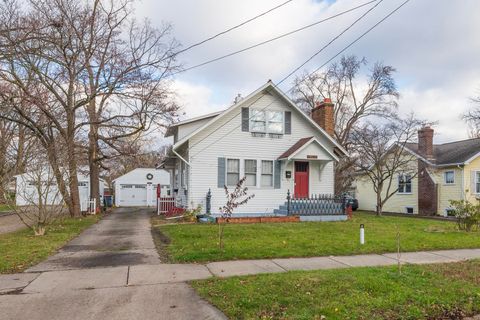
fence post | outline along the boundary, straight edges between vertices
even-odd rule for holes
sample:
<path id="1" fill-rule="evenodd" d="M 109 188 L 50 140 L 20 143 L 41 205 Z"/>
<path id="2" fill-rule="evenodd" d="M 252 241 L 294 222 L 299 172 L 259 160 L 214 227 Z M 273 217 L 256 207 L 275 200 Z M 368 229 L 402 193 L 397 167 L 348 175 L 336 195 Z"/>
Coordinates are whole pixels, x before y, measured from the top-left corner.
<path id="1" fill-rule="evenodd" d="M 206 214 L 210 215 L 211 213 L 211 189 L 209 189 L 208 193 L 207 191 L 206 200 Z"/>
<path id="2" fill-rule="evenodd" d="M 287 214 L 289 217 L 291 209 L 291 207 L 290 209 L 291 201 L 291 197 L 290 190 L 288 190 L 287 193 Z"/>

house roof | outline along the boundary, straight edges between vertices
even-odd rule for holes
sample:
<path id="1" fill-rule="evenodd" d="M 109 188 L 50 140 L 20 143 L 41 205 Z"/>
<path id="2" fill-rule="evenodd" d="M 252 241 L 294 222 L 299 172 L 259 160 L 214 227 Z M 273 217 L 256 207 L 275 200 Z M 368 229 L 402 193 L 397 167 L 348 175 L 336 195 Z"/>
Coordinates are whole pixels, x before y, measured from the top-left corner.
<path id="1" fill-rule="evenodd" d="M 278 158 L 278 160 L 285 159 L 289 160 L 296 156 L 298 153 L 309 145 L 313 143 L 317 145 L 320 148 L 327 154 L 332 158 L 337 161 L 340 160 L 335 155 L 323 147 L 320 143 L 315 137 L 311 136 L 312 137 L 307 137 L 299 139 L 299 140 L 286 151 L 281 155 Z"/>
<path id="2" fill-rule="evenodd" d="M 307 138 L 302 138 L 300 139 L 293 145 L 281 155 L 280 155 L 278 159 L 282 159 L 287 158 L 291 155 L 295 153 L 311 140 L 314 137 L 305 137 Z"/>
<path id="3" fill-rule="evenodd" d="M 430 160 L 429 162 L 434 165 L 441 166 L 454 165 L 467 164 L 475 158 L 480 155 L 480 138 L 464 140 L 441 144 L 434 144 L 433 148 L 434 156 L 434 160 Z M 418 150 L 418 143 L 407 143 L 405 147 L 420 157 L 421 156 Z"/>
<path id="4" fill-rule="evenodd" d="M 216 116 L 223 112 L 224 110 L 220 111 L 219 111 L 200 116 L 180 121 L 170 125 L 167 129 L 165 136 L 166 137 L 172 136 L 174 133 L 174 129 L 179 126 L 193 122 L 202 120 L 215 117 Z"/>
<path id="5" fill-rule="evenodd" d="M 254 97 L 259 94 L 260 94 L 266 90 L 272 91 L 276 93 L 290 106 L 300 114 L 304 117 L 305 120 L 311 124 L 344 155 L 348 155 L 348 152 L 332 137 L 311 118 L 307 115 L 290 99 L 270 80 L 268 82 L 256 90 L 246 97 L 225 110 L 221 112 L 217 115 L 212 117 L 212 119 L 199 128 L 180 140 L 176 142 L 173 146 L 173 150 L 178 148 L 191 138 L 200 132 L 209 127 L 215 122 L 222 118 L 228 114 L 232 111 L 239 108 L 243 106 Z"/>

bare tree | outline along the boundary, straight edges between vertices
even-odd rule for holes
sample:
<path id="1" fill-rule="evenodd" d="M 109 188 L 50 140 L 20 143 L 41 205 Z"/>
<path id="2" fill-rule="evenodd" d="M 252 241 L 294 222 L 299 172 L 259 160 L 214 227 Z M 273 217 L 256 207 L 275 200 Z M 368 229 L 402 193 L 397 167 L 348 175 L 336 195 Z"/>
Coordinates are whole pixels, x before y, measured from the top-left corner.
<path id="1" fill-rule="evenodd" d="M 397 105 L 397 100 L 399 96 L 393 76 L 395 69 L 391 66 L 385 65 L 379 62 L 375 63 L 367 75 L 362 76 L 362 68 L 367 65 L 366 58 L 360 59 L 355 56 L 343 56 L 339 61 L 332 64 L 324 71 L 300 76 L 295 80 L 294 99 L 307 114 L 314 108 L 317 102 L 329 97 L 335 104 L 334 114 L 335 128 L 334 137 L 348 152 L 355 154 L 355 144 L 351 137 L 352 132 L 366 119 L 373 116 L 388 117 L 394 116 Z M 352 182 L 355 158 L 343 158 L 335 169 L 335 193 L 343 192 Z"/>
<path id="2" fill-rule="evenodd" d="M 223 239 L 224 231 L 224 226 L 232 216 L 235 209 L 245 204 L 255 196 L 254 194 L 248 194 L 248 188 L 244 186 L 245 181 L 246 177 L 241 178 L 236 185 L 234 190 L 230 192 L 227 186 L 224 186 L 225 193 L 227 200 L 225 205 L 219 208 L 221 216 L 226 222 L 218 221 L 219 231 L 219 248 L 222 249 L 224 248 L 224 243 Z"/>
<path id="3" fill-rule="evenodd" d="M 27 1 L 23 11 L 17 0 L 6 0 L 0 11 L 0 80 L 14 88 L 3 100 L 8 101 L 16 116 L 2 117 L 8 121 L 14 121 L 28 129 L 35 135 L 47 151 L 61 191 L 72 215 L 79 215 L 79 202 L 77 172 L 78 161 L 84 153 L 88 155 L 90 170 L 92 197 L 99 199 L 98 181 L 101 162 L 112 152 L 103 152 L 107 149 L 118 151 L 128 137 L 138 135 L 151 129 L 153 125 L 163 126 L 174 117 L 177 107 L 171 98 L 168 82 L 164 80 L 173 68 L 175 42 L 168 38 L 170 27 L 166 25 L 160 29 L 153 28 L 148 22 L 138 23 L 132 17 L 132 1 L 93 1 L 55 0 Z M 60 165 L 68 167 L 68 186 L 62 186 Z M 57 156 L 60 147 L 67 156 L 65 163 L 60 164 Z M 87 136 L 87 144 L 80 142 Z"/>
<path id="4" fill-rule="evenodd" d="M 56 183 L 56 178 L 44 157 L 38 153 L 34 164 L 30 165 L 28 172 L 16 177 L 16 199 L 11 201 L 11 206 L 22 222 L 38 236 L 44 235 L 47 229 L 50 224 L 64 215 L 65 211 L 63 204 L 63 200 Z"/>
<path id="5" fill-rule="evenodd" d="M 480 138 L 480 94 L 470 99 L 473 104 L 473 107 L 463 115 L 463 118 L 467 123 L 469 127 L 469 134 L 471 138 Z"/>
<path id="6" fill-rule="evenodd" d="M 417 158 L 405 149 L 407 143 L 414 142 L 417 135 L 417 131 L 424 123 L 414 118 L 411 114 L 408 118 L 400 118 L 394 119 L 384 124 L 374 123 L 368 123 L 352 132 L 352 141 L 358 146 L 357 151 L 361 156 L 355 157 L 359 180 L 364 179 L 370 182 L 376 195 L 376 211 L 377 215 L 381 215 L 385 204 L 394 194 L 398 192 L 399 184 L 406 188 L 417 175 L 418 171 Z"/>

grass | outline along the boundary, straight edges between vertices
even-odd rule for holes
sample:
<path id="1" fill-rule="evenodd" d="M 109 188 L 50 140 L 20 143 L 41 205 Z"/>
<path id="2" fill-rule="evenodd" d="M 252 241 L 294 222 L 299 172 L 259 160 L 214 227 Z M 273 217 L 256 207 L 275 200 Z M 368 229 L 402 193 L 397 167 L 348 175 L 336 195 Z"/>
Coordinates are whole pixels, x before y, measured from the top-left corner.
<path id="1" fill-rule="evenodd" d="M 28 229 L 24 229 L 9 233 L 0 235 L 0 273 L 13 273 L 20 272 L 37 263 L 43 260 L 76 236 L 85 229 L 98 221 L 99 216 L 90 216 L 82 218 L 67 218 L 61 221 L 56 222 L 47 229 L 47 233 L 43 236 L 34 236 L 32 231 Z"/>
<path id="2" fill-rule="evenodd" d="M 169 224 L 153 226 L 155 231 L 162 233 L 163 238 L 168 238 L 169 241 L 164 241 L 158 246 L 168 257 L 170 262 L 202 262 L 241 259 L 248 259 L 319 256 L 332 255 L 346 255 L 366 253 L 396 252 L 396 227 L 400 230 L 402 251 L 436 250 L 441 249 L 468 248 L 480 248 L 480 232 L 473 232 L 469 233 L 457 230 L 456 226 L 453 222 L 403 217 L 379 217 L 364 213 L 356 213 L 352 220 L 343 222 L 318 222 L 255 224 L 231 224 L 225 226 L 225 248 L 222 252 L 218 247 L 218 225 L 184 224 Z M 359 224 L 365 224 L 366 245 L 359 245 Z"/>
<path id="3" fill-rule="evenodd" d="M 400 276 L 394 267 L 377 267 L 299 272 L 290 272 L 282 274 L 268 274 L 222 279 L 217 278 L 191 283 L 199 294 L 220 309 L 231 319 L 416 319 L 460 319 L 480 313 L 480 261 L 475 261 L 437 265 L 405 265 Z"/>
<path id="4" fill-rule="evenodd" d="M 5 204 L 0 204 L 0 212 L 4 212 L 9 211 L 12 209 L 9 205 Z"/>

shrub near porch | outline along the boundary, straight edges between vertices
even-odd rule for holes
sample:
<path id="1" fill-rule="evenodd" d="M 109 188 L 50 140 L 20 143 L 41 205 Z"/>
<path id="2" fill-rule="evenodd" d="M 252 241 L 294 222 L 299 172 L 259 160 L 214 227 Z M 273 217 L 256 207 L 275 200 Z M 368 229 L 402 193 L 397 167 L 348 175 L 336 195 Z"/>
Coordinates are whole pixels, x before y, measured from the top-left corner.
<path id="1" fill-rule="evenodd" d="M 162 243 L 160 247 L 172 262 L 200 262 L 242 259 L 250 259 L 336 255 L 349 255 L 354 254 L 396 252 L 396 230 L 398 226 L 401 237 L 401 251 L 432 250 L 462 248 L 480 248 L 480 232 L 469 232 L 458 231 L 455 222 L 412 218 L 406 217 L 379 217 L 365 213 L 355 213 L 353 220 L 342 222 L 265 223 L 255 224 L 226 224 L 224 237 L 225 247 L 223 251 L 218 249 L 218 225 L 188 224 L 162 225 L 153 227 L 168 237 L 170 241 L 168 245 Z M 365 225 L 366 245 L 359 245 L 359 227 L 361 223 Z"/>

